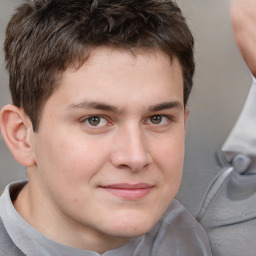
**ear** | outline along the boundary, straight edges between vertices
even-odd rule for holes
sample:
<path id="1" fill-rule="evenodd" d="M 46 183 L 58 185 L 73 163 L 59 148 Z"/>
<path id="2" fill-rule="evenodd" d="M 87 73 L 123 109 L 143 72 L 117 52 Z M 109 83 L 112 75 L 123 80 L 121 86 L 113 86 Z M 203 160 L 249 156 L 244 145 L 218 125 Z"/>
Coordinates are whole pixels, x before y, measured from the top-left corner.
<path id="1" fill-rule="evenodd" d="M 32 137 L 33 129 L 32 124 L 29 118 L 25 115 L 24 111 L 17 107 L 13 105 L 6 105 L 2 110 L 0 116 L 0 123 L 2 136 L 17 162 L 24 166 L 28 167 L 34 165 L 35 163 L 32 152 Z"/>
<path id="2" fill-rule="evenodd" d="M 187 129 L 187 124 L 190 111 L 189 111 L 188 107 L 185 107 L 184 120 L 185 126 L 186 131 Z"/>

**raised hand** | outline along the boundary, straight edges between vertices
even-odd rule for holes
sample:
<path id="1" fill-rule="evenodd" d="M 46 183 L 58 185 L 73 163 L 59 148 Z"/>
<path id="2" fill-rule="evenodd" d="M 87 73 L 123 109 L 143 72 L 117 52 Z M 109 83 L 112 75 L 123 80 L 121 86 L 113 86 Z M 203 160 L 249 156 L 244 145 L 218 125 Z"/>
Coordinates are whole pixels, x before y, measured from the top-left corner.
<path id="1" fill-rule="evenodd" d="M 235 0 L 232 5 L 231 14 L 233 29 L 234 36 L 235 40 L 243 58 L 254 77 L 256 77 L 256 0 Z"/>

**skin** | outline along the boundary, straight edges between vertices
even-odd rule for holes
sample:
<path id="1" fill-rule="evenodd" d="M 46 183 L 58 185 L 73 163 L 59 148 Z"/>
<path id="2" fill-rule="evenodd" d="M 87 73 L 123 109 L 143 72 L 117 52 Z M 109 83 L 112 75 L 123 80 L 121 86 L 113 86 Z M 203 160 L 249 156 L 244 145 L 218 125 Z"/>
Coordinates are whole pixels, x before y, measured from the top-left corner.
<path id="1" fill-rule="evenodd" d="M 97 52 L 79 71 L 69 70 L 64 74 L 61 86 L 46 104 L 38 133 L 34 135 L 30 121 L 22 110 L 10 105 L 4 107 L 1 113 L 1 123 L 2 135 L 17 161 L 28 167 L 29 184 L 23 189 L 14 204 L 19 213 L 32 225 L 47 236 L 61 243 L 74 247 L 102 252 L 119 246 L 150 229 L 164 211 L 176 193 L 180 182 L 184 149 L 185 123 L 188 113 L 187 111 L 167 110 L 152 113 L 147 107 L 163 101 L 177 100 L 182 103 L 181 82 L 180 68 L 176 60 L 171 66 L 163 55 L 143 53 L 135 58 L 128 54 L 120 56 L 121 52 L 102 49 L 105 53 L 101 56 Z M 242 55 L 251 72 L 256 76 L 255 35 L 255 0 L 233 0 L 231 15 L 235 40 Z M 99 188 L 99 184 L 127 182 L 134 184 L 144 181 L 157 185 L 143 198 L 121 198 Z M 66 111 L 67 105 L 71 105 L 91 97 L 125 110 L 123 114 L 91 109 L 72 110 L 68 115 Z M 170 114 L 177 117 L 166 130 L 144 123 L 151 114 Z M 87 115 L 98 114 L 109 117 L 112 123 L 103 129 L 95 129 L 80 121 Z M 106 73 L 114 69 L 116 70 L 112 78 Z M 92 83 L 97 87 L 97 96 L 91 88 Z M 149 69 L 143 73 L 143 67 Z M 123 89 L 116 87 L 120 83 Z M 143 76 L 138 75 L 142 70 Z M 89 80 L 88 73 L 92 75 Z"/>
<path id="2" fill-rule="evenodd" d="M 255 14 L 256 8 L 256 0 L 236 0 L 232 2 L 231 15 L 234 37 L 237 45 L 245 62 L 253 75 L 256 77 L 256 35 L 255 31 L 256 25 L 256 18 Z"/>
<path id="3" fill-rule="evenodd" d="M 40 121 L 39 131 L 34 134 L 31 123 L 22 111 L 12 106 L 6 106 L 2 112 L 2 124 L 7 127 L 14 118 L 19 127 L 12 130 L 12 135 L 5 135 L 9 132 L 3 131 L 5 138 L 15 136 L 23 143 L 20 149 L 13 149 L 10 141 L 9 145 L 17 161 L 27 165 L 29 183 L 25 186 L 14 203 L 17 210 L 25 220 L 46 236 L 60 243 L 76 248 L 96 251 L 100 253 L 122 246 L 133 238 L 148 232 L 164 213 L 176 194 L 180 185 L 183 168 L 185 129 L 188 113 L 183 104 L 183 82 L 181 66 L 175 57 L 171 62 L 167 56 L 160 52 L 137 52 L 135 56 L 128 52 L 104 47 L 94 50 L 89 60 L 77 70 L 71 68 L 64 72 L 60 86 L 46 102 Z"/>

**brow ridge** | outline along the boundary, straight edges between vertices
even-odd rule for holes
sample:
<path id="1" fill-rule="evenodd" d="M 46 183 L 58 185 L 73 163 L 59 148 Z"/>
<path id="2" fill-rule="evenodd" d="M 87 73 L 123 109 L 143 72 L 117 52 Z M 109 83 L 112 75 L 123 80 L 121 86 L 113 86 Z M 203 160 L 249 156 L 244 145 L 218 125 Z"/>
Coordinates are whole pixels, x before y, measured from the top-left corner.
<path id="1" fill-rule="evenodd" d="M 152 106 L 149 107 L 149 110 L 150 112 L 159 111 L 166 109 L 170 109 L 175 108 L 181 110 L 183 109 L 183 105 L 178 101 L 172 101 L 168 102 L 165 102 Z"/>
<path id="2" fill-rule="evenodd" d="M 124 111 L 119 110 L 118 107 L 108 104 L 100 102 L 92 101 L 86 101 L 86 100 L 79 103 L 69 105 L 68 108 L 74 109 L 72 108 L 85 109 L 94 109 L 112 112 L 119 113 L 123 113 Z M 150 112 L 155 112 L 160 111 L 166 109 L 170 109 L 175 108 L 181 110 L 183 109 L 183 105 L 180 102 L 176 101 L 172 101 L 168 102 L 165 102 L 154 105 L 149 107 L 148 110 Z"/>

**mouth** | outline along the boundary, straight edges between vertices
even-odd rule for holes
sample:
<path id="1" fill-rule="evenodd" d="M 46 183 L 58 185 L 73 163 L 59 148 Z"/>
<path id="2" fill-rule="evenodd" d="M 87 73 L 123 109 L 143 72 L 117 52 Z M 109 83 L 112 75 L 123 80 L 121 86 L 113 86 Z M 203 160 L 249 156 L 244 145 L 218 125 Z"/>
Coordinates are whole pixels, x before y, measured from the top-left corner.
<path id="1" fill-rule="evenodd" d="M 100 188 L 101 188 L 115 196 L 125 199 L 130 200 L 136 200 L 141 199 L 145 197 L 153 190 L 154 186 L 150 184 L 145 183 L 131 184 L 125 183 L 121 183 L 123 184 L 113 184 L 104 186 L 100 186 Z"/>

